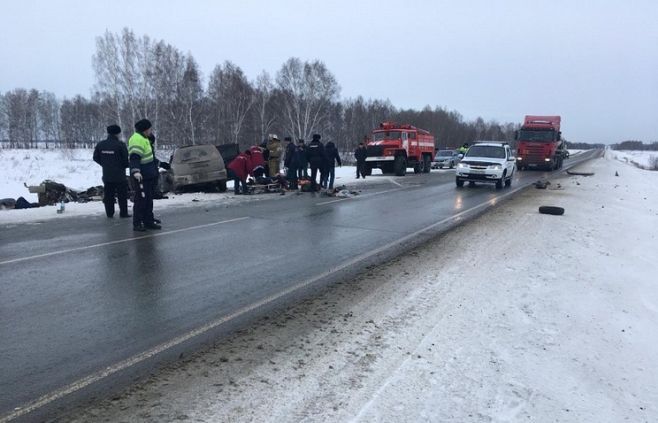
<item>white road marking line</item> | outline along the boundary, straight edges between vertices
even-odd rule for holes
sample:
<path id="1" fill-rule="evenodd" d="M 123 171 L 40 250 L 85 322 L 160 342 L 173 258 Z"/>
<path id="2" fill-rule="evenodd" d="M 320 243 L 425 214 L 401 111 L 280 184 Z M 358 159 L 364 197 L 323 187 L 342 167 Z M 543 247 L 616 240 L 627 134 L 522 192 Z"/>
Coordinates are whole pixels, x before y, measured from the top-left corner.
<path id="1" fill-rule="evenodd" d="M 402 187 L 402 184 L 401 184 L 396 181 L 391 177 L 386 178 L 392 183 L 398 186 Z"/>
<path id="2" fill-rule="evenodd" d="M 129 238 L 86 246 L 73 248 L 57 251 L 31 256 L 14 259 L 4 261 L 0 261 L 0 265 L 9 264 L 57 255 L 94 248 L 129 242 L 142 239 L 168 235 L 193 230 L 210 227 L 226 223 L 229 223 L 249 219 L 249 217 L 242 217 L 223 221 L 200 225 L 174 230 L 166 231 L 135 237 Z"/>
<path id="3" fill-rule="evenodd" d="M 36 410 L 54 401 L 88 386 L 105 378 L 150 358 L 170 348 L 177 346 L 186 341 L 203 334 L 251 311 L 282 298 L 300 289 L 310 285 L 336 272 L 347 268 L 361 261 L 376 255 L 394 246 L 412 239 L 425 232 L 435 228 L 452 220 L 458 220 L 464 215 L 486 206 L 493 206 L 503 199 L 527 187 L 522 186 L 452 216 L 448 217 L 376 249 L 360 255 L 350 260 L 309 279 L 293 286 L 279 293 L 265 298 L 257 302 L 239 309 L 231 314 L 219 318 L 209 323 L 160 345 L 115 364 L 107 367 L 103 370 L 76 381 L 60 389 L 45 395 L 34 401 L 16 409 L 13 413 L 1 418 L 0 423 L 5 423 Z M 226 220 L 215 224 L 231 222 Z M 245 218 L 238 218 L 230 221 L 240 220 Z M 200 225 L 199 227 L 204 227 L 212 225 Z"/>

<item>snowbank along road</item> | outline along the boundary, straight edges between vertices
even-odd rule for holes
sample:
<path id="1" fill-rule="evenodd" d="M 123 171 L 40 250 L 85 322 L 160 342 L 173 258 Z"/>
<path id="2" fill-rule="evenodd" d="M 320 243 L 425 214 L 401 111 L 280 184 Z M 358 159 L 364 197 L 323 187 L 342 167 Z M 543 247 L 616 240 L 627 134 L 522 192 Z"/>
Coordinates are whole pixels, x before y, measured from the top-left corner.
<path id="1" fill-rule="evenodd" d="M 492 191 L 486 191 L 482 190 L 481 192 L 486 192 L 487 193 L 486 195 L 488 196 L 490 192 L 494 192 Z M 160 308 L 158 308 L 158 311 L 170 311 Z M 273 261 L 275 261 L 280 257 L 273 257 Z M 398 239 L 400 236 L 398 233 L 397 235 Z M 413 231 L 410 235 L 414 235 Z M 149 324 L 153 324 L 152 320 Z M 479 192 L 481 191 L 472 191 L 475 192 Z M 381 245 L 385 245 L 387 244 L 383 244 Z M 281 204 L 283 203 L 278 203 Z"/>
<path id="2" fill-rule="evenodd" d="M 658 187 L 658 175 L 602 158 L 577 170 L 595 172 L 593 177 L 572 176 L 554 179 L 546 190 L 529 190 L 500 207 L 387 264 L 370 268 L 357 278 L 342 281 L 316 297 L 259 322 L 168 367 L 110 399 L 99 401 L 63 416 L 66 421 L 250 421 L 515 422 L 653 422 L 658 420 L 658 369 L 654 361 L 658 351 L 658 287 L 655 280 L 656 230 Z M 562 205 L 567 212 L 561 217 L 538 214 L 539 205 Z M 489 248 L 494 238 L 500 248 Z"/>

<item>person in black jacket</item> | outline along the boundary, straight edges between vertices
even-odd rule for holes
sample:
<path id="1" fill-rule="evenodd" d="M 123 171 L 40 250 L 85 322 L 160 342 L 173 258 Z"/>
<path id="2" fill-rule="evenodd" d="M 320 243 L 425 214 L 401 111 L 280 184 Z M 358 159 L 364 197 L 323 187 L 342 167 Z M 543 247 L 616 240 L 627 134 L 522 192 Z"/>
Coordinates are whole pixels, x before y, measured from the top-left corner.
<path id="1" fill-rule="evenodd" d="M 292 190 L 296 190 L 298 188 L 297 175 L 299 164 L 299 154 L 296 146 L 290 137 L 286 137 L 285 139 L 288 143 L 286 146 L 285 152 L 284 165 L 286 169 L 286 175 L 288 182 L 288 189 Z"/>
<path id="2" fill-rule="evenodd" d="M 322 170 L 324 164 L 326 160 L 324 146 L 320 141 L 321 137 L 319 134 L 313 134 L 311 143 L 306 147 L 306 157 L 311 169 L 311 188 L 313 192 L 317 191 L 317 179 L 318 170 Z"/>
<path id="3" fill-rule="evenodd" d="M 304 139 L 298 139 L 298 144 L 297 148 L 299 156 L 298 179 L 308 178 L 308 162 L 306 156 L 306 147 Z"/>
<path id="4" fill-rule="evenodd" d="M 361 175 L 365 180 L 366 174 L 365 170 L 367 154 L 367 150 L 363 142 L 361 142 L 355 151 L 354 156 L 356 160 L 356 178 L 357 180 Z"/>
<path id="5" fill-rule="evenodd" d="M 96 145 L 93 155 L 93 160 L 97 163 L 102 166 L 103 175 L 102 179 L 104 184 L 104 198 L 103 200 L 107 217 L 112 219 L 115 211 L 114 207 L 115 199 L 115 195 L 118 199 L 120 217 L 124 218 L 131 217 L 128 213 L 127 201 L 128 193 L 128 184 L 126 174 L 126 170 L 129 166 L 128 153 L 126 144 L 119 140 L 118 136 L 121 132 L 121 128 L 117 125 L 111 125 L 107 127 L 108 137 Z"/>
<path id="6" fill-rule="evenodd" d="M 335 168 L 336 162 L 340 168 L 342 165 L 338 150 L 333 142 L 329 141 L 325 146 L 325 154 L 327 161 L 327 167 L 326 172 L 328 180 L 328 189 L 331 190 L 333 189 L 335 176 Z"/>

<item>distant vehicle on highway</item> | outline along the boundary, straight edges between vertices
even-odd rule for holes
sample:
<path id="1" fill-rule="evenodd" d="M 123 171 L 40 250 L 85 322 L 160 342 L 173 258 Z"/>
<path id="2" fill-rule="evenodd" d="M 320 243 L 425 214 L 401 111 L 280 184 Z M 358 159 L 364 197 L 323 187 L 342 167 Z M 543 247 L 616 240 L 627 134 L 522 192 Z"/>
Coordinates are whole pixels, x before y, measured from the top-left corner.
<path id="1" fill-rule="evenodd" d="M 434 169 L 441 169 L 445 167 L 452 169 L 460 160 L 459 153 L 454 150 L 439 150 L 436 155 L 432 163 L 431 168 Z"/>

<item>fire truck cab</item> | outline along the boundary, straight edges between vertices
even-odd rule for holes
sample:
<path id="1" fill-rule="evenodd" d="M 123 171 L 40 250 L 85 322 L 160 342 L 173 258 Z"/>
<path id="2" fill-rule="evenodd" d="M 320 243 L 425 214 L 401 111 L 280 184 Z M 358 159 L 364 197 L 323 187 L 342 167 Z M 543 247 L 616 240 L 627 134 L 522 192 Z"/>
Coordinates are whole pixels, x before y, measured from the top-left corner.
<path id="1" fill-rule="evenodd" d="M 367 144 L 366 175 L 370 175 L 373 168 L 379 168 L 384 173 L 393 173 L 398 176 L 404 176 L 408 167 L 413 167 L 415 173 L 429 173 L 435 152 L 434 137 L 427 131 L 408 124 L 401 125 L 391 122 L 382 122 L 371 134 L 371 139 Z"/>

